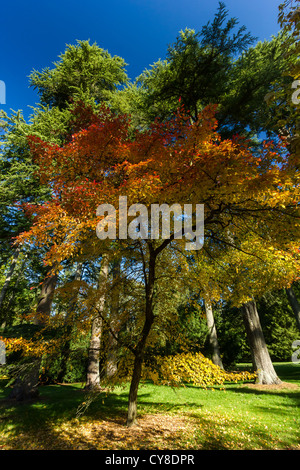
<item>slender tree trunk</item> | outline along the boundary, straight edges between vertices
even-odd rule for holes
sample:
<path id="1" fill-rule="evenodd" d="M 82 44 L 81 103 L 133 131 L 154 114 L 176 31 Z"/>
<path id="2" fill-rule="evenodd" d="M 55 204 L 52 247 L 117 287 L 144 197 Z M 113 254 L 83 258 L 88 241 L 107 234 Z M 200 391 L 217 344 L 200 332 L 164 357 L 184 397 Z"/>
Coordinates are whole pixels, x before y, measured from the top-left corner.
<path id="1" fill-rule="evenodd" d="M 154 320 L 154 318 L 151 307 L 146 313 L 146 317 L 144 325 L 142 332 L 141 337 L 135 350 L 135 356 L 133 372 L 130 386 L 128 402 L 127 427 L 131 427 L 136 424 L 137 408 L 137 403 L 138 389 L 141 378 L 146 342 L 152 327 Z M 145 310 L 147 311 L 147 305 Z"/>
<path id="2" fill-rule="evenodd" d="M 143 361 L 144 357 L 143 355 L 143 351 L 139 352 L 141 353 L 136 353 L 135 356 L 133 372 L 131 380 L 129 395 L 128 400 L 127 426 L 130 427 L 134 426 L 136 424 L 137 408 L 137 404 L 138 390 L 142 372 Z"/>
<path id="3" fill-rule="evenodd" d="M 57 378 L 58 382 L 62 382 L 66 374 L 67 370 L 67 365 L 69 358 L 71 350 L 71 336 L 73 328 L 73 319 L 71 315 L 75 307 L 77 300 L 79 289 L 76 289 L 74 294 L 70 301 L 69 307 L 68 307 L 64 321 L 63 333 L 64 337 L 64 341 L 61 353 L 61 357 L 62 356 L 60 369 Z M 80 281 L 82 276 L 83 267 L 83 263 L 77 263 L 76 271 L 74 278 L 75 281 Z"/>
<path id="4" fill-rule="evenodd" d="M 118 259 L 114 264 L 112 270 L 113 281 L 112 290 L 111 300 L 110 319 L 110 326 L 114 333 L 117 338 L 118 332 L 118 320 L 120 304 L 120 294 L 119 290 L 120 272 L 120 262 Z M 108 379 L 113 377 L 117 373 L 118 365 L 118 342 L 116 338 L 108 331 L 108 347 L 107 352 L 106 371 L 106 375 Z"/>
<path id="5" fill-rule="evenodd" d="M 261 326 L 259 316 L 257 310 L 255 301 L 253 300 L 244 304 L 241 309 L 246 330 L 252 358 L 253 365 L 258 374 L 257 383 L 264 384 L 280 384 L 281 382 L 276 373 L 271 360 L 267 347 Z"/>
<path id="6" fill-rule="evenodd" d="M 218 344 L 217 332 L 215 324 L 212 306 L 210 302 L 206 300 L 204 301 L 205 305 L 205 309 L 208 329 L 209 331 L 209 341 L 212 353 L 212 362 L 216 365 L 223 369 L 224 369 L 222 361 L 220 354 L 219 343 Z"/>
<path id="7" fill-rule="evenodd" d="M 21 245 L 18 245 L 14 253 L 12 261 L 7 275 L 3 286 L 0 293 L 0 309 L 1 307 L 4 299 L 15 269 L 16 265 L 21 249 Z"/>
<path id="8" fill-rule="evenodd" d="M 38 396 L 39 373 L 42 361 L 42 357 L 35 357 L 22 365 L 20 373 L 18 377 L 14 383 L 13 388 L 10 394 L 10 398 L 14 398 L 19 401 L 34 398 Z M 43 282 L 41 292 L 36 310 L 35 317 L 33 323 L 39 326 L 46 326 L 50 316 L 52 303 L 58 278 L 57 272 L 47 277 Z"/>
<path id="9" fill-rule="evenodd" d="M 289 302 L 294 314 L 296 321 L 298 329 L 300 330 L 300 305 L 293 289 L 291 288 L 293 287 L 288 287 L 290 288 L 286 288 L 286 292 Z"/>
<path id="10" fill-rule="evenodd" d="M 102 316 L 104 311 L 105 303 L 106 286 L 108 274 L 108 269 L 109 265 L 108 260 L 108 256 L 104 253 L 102 260 L 98 284 L 98 290 L 100 290 L 100 296 L 95 309 L 95 317 L 93 318 L 91 330 L 91 336 L 88 353 L 88 359 L 87 376 L 85 388 L 88 390 L 92 390 L 100 387 L 100 372 L 99 368 L 100 352 L 102 329 Z"/>
<path id="11" fill-rule="evenodd" d="M 47 277 L 42 284 L 41 293 L 39 298 L 35 316 L 33 322 L 35 325 L 44 326 L 46 325 L 49 319 L 55 290 L 58 278 L 58 274 L 56 273 Z"/>
<path id="12" fill-rule="evenodd" d="M 136 424 L 137 408 L 137 401 L 138 389 L 141 377 L 146 343 L 154 321 L 153 306 L 153 299 L 155 279 L 155 269 L 156 255 L 150 243 L 149 247 L 150 251 L 149 270 L 148 279 L 145 280 L 146 299 L 145 312 L 145 319 L 141 335 L 134 352 L 135 356 L 134 365 L 130 388 L 128 403 L 127 426 L 131 427 Z"/>
<path id="13" fill-rule="evenodd" d="M 92 323 L 91 332 L 91 336 L 88 353 L 88 359 L 87 376 L 85 388 L 88 390 L 92 390 L 100 387 L 100 376 L 99 363 L 101 342 L 102 326 L 102 319 L 98 316 L 93 319 Z"/>

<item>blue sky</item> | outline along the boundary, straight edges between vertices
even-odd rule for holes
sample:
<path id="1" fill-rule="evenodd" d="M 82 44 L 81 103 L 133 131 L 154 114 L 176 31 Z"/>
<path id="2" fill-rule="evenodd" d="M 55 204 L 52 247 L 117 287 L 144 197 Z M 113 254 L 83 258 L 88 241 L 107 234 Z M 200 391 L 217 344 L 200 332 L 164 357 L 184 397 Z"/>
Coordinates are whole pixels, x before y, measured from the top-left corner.
<path id="1" fill-rule="evenodd" d="M 199 31 L 203 25 L 213 18 L 219 4 L 218 0 L 69 0 L 45 2 L 31 0 L 25 1 L 16 0 L 11 2 L 7 0 L 0 7 L 1 26 L 0 31 L 1 46 L 0 79 L 6 84 L 6 104 L 0 104 L 0 108 L 6 111 L 22 109 L 26 119 L 32 110 L 28 106 L 34 106 L 38 99 L 36 92 L 29 87 L 28 76 L 33 69 L 40 70 L 48 66 L 52 68 L 54 62 L 65 49 L 67 44 L 75 44 L 77 40 L 89 40 L 107 50 L 112 55 L 119 55 L 128 63 L 127 70 L 129 77 L 133 79 L 152 63 L 165 57 L 168 44 L 173 43 L 179 31 L 188 27 Z M 240 26 L 245 25 L 250 32 L 260 40 L 268 39 L 279 31 L 277 19 L 279 0 L 224 0 L 230 16 L 238 18 Z"/>

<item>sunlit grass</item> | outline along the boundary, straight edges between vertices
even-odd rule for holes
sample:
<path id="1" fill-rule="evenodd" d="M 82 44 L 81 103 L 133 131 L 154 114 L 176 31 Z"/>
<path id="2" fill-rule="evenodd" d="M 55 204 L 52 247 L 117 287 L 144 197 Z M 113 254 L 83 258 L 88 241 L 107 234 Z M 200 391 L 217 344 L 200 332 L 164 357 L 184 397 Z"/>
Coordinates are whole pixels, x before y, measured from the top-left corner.
<path id="1" fill-rule="evenodd" d="M 19 404 L 4 399 L 9 390 L 2 388 L 0 395 L 0 445 L 4 448 L 30 449 L 89 448 L 119 448 L 128 449 L 149 448 L 190 449 L 281 449 L 300 448 L 300 387 L 295 389 L 267 389 L 261 390 L 250 388 L 242 384 L 227 384 L 224 389 L 216 386 L 214 390 L 189 386 L 176 389 L 166 386 L 159 386 L 148 383 L 142 385 L 139 390 L 138 410 L 142 427 L 133 432 L 127 429 L 125 425 L 128 391 L 128 387 L 118 387 L 110 393 L 102 393 L 96 396 L 89 396 L 82 389 L 82 384 L 74 384 L 65 386 L 53 385 L 41 387 L 40 399 L 35 402 Z M 275 364 L 278 374 L 284 381 L 300 385 L 300 364 Z M 177 421 L 177 428 L 169 429 L 171 420 Z M 163 439 L 163 433 L 170 435 L 168 439 Z M 151 429 L 151 419 L 155 423 Z"/>

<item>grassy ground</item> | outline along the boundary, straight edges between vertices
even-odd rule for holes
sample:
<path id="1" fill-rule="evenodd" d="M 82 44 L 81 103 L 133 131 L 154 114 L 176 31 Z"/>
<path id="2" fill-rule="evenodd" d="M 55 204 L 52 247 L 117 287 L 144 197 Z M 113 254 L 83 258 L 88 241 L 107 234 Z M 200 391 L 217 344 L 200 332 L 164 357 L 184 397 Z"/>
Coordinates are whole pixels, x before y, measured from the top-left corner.
<path id="1" fill-rule="evenodd" d="M 300 364 L 274 364 L 279 377 L 286 382 L 282 388 L 263 387 L 259 388 L 245 384 L 227 384 L 224 390 L 217 387 L 213 390 L 206 390 L 190 386 L 174 390 L 166 386 L 158 386 L 147 384 L 141 386 L 139 393 L 139 419 L 137 427 L 128 430 L 125 425 L 128 389 L 119 388 L 108 394 L 103 392 L 95 396 L 88 396 L 82 389 L 82 384 L 62 385 L 53 385 L 41 387 L 39 400 L 22 404 L 10 401 L 7 397 L 9 390 L 4 387 L 5 381 L 0 382 L 0 449 L 10 450 L 102 449 L 175 449 L 206 449 L 210 450 L 221 449 L 300 449 Z"/>

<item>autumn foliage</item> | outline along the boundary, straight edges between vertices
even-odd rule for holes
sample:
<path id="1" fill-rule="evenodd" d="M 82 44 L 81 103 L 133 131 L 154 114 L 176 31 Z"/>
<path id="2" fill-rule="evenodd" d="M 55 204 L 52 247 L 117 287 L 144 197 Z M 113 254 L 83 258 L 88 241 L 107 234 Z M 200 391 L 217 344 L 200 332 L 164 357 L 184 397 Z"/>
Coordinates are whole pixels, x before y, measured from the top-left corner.
<path id="1" fill-rule="evenodd" d="M 100 219 L 95 215 L 99 204 L 108 203 L 118 207 L 119 196 L 127 196 L 129 204 L 142 203 L 149 207 L 154 203 L 202 203 L 205 207 L 205 237 L 214 240 L 224 239 L 224 233 L 230 231 L 237 240 L 241 240 L 252 231 L 264 239 L 269 238 L 271 243 L 283 248 L 290 244 L 295 254 L 298 234 L 298 209 L 299 175 L 290 161 L 283 143 L 265 142 L 260 150 L 253 151 L 249 142 L 237 136 L 230 140 L 221 140 L 216 131 L 215 107 L 209 106 L 201 112 L 196 123 L 191 123 L 181 106 L 173 119 L 166 122 L 155 122 L 148 131 L 136 131 L 133 136 L 129 128 L 129 117 L 115 115 L 103 105 L 100 112 L 90 118 L 92 123 L 72 136 L 71 140 L 62 147 L 42 142 L 38 137 L 30 137 L 30 144 L 33 155 L 39 166 L 39 175 L 43 183 L 47 183 L 52 189 L 54 199 L 42 206 L 27 206 L 27 210 L 36 214 L 36 220 L 30 231 L 20 236 L 20 241 L 34 239 L 36 243 L 50 248 L 46 260 L 49 264 L 76 256 L 89 257 L 84 248 L 88 240 L 99 247 L 95 235 L 95 228 Z"/>
<path id="2" fill-rule="evenodd" d="M 129 116 L 115 114 L 103 104 L 98 113 L 87 112 L 86 107 L 76 107 L 77 117 L 83 114 L 85 127 L 79 130 L 62 146 L 45 142 L 35 136 L 29 138 L 31 152 L 39 168 L 40 181 L 51 188 L 52 200 L 40 206 L 25 205 L 25 209 L 35 218 L 31 229 L 19 236 L 19 243 L 31 243 L 46 249 L 44 263 L 59 272 L 65 260 L 87 261 L 92 262 L 106 252 L 109 257 L 130 244 L 130 256 L 144 265 L 144 300 L 135 320 L 140 330 L 131 349 L 135 357 L 130 401 L 136 405 L 137 387 L 140 380 L 146 345 L 158 314 L 155 297 L 160 256 L 167 247 L 176 246 L 179 252 L 183 250 L 182 239 L 174 240 L 173 233 L 168 240 L 152 240 L 146 236 L 143 247 L 126 240 L 98 240 L 95 230 L 100 219 L 96 212 L 99 204 L 110 204 L 116 208 L 117 226 L 120 213 L 118 204 L 120 196 L 126 196 L 129 204 L 142 203 L 149 209 L 152 204 L 204 204 L 205 247 L 198 264 L 193 265 L 192 271 L 195 276 L 195 266 L 199 269 L 198 276 L 204 273 L 208 281 L 203 283 L 207 295 L 221 296 L 223 286 L 228 285 L 228 274 L 243 272 L 242 281 L 245 286 L 251 277 L 250 289 L 241 289 L 240 303 L 246 301 L 261 284 L 261 278 L 268 266 L 282 257 L 288 266 L 288 276 L 278 276 L 271 279 L 267 288 L 290 283 L 298 277 L 299 205 L 299 176 L 283 142 L 264 142 L 260 148 L 253 148 L 251 143 L 238 135 L 223 141 L 216 131 L 215 106 L 209 106 L 203 109 L 196 122 L 191 122 L 182 105 L 172 118 L 164 122 L 155 121 L 147 131 L 131 130 Z M 211 385 L 238 378 L 216 368 L 200 354 L 196 356 L 187 354 L 161 360 L 159 375 L 168 383 L 192 382 L 197 385 Z M 250 265 L 243 257 L 247 248 L 262 262 Z M 218 259 L 224 267 L 216 271 L 215 282 L 210 282 Z M 135 421 L 136 409 L 128 420 L 129 426 Z M 89 324 L 88 310 L 80 320 Z M 228 286 L 231 292 L 238 284 L 234 282 Z M 278 263 L 278 273 L 284 264 Z M 240 375 L 241 380 L 251 377 Z M 262 261 L 267 253 L 267 262 Z M 89 302 L 87 294 L 85 305 Z"/>
<path id="3" fill-rule="evenodd" d="M 190 384 L 201 387 L 212 387 L 216 385 L 222 385 L 226 382 L 233 382 L 255 380 L 256 374 L 245 371 L 239 372 L 229 372 L 222 369 L 216 365 L 209 359 L 205 357 L 201 352 L 196 353 L 183 353 L 172 356 L 157 358 L 158 372 L 149 372 L 149 376 L 154 382 L 172 386 L 183 386 L 186 384 Z"/>

